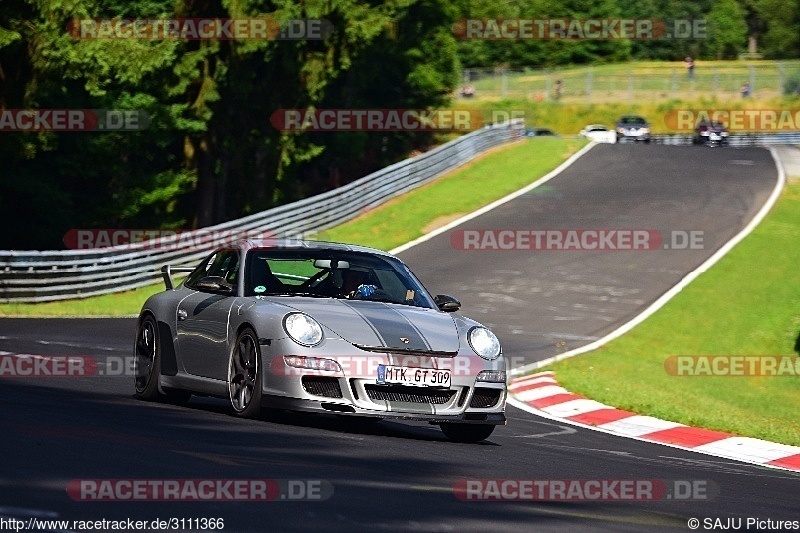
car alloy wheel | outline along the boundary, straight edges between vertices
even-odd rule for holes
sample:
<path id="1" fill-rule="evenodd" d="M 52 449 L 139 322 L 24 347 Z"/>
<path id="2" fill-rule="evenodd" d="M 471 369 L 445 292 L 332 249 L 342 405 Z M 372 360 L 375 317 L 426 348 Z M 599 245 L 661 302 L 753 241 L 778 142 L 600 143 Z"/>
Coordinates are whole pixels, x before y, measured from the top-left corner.
<path id="1" fill-rule="evenodd" d="M 260 351 L 255 332 L 251 329 L 247 328 L 240 333 L 231 349 L 228 380 L 230 401 L 236 415 L 245 418 L 253 418 L 259 416 L 261 405 L 261 376 Z"/>

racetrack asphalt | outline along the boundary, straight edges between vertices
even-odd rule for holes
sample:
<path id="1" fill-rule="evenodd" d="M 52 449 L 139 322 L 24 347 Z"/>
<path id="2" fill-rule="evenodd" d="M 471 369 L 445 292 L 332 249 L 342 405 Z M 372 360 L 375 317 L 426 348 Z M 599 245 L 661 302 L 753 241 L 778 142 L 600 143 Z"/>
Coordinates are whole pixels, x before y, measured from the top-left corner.
<path id="1" fill-rule="evenodd" d="M 225 518 L 225 531 L 612 531 L 687 530 L 687 519 L 799 520 L 797 498 L 800 476 L 560 424 L 508 407 L 509 425 L 498 428 L 488 441 L 474 445 L 450 443 L 437 428 L 418 423 L 382 422 L 370 427 L 358 427 L 330 416 L 276 414 L 255 422 L 235 419 L 223 400 L 196 398 L 185 407 L 136 401 L 132 396 L 132 378 L 121 365 L 132 349 L 134 321 L 130 319 L 0 319 L 0 350 L 12 353 L 89 356 L 99 361 L 98 376 L 68 378 L 3 378 L 0 382 L 0 517 L 83 519 Z M 639 228 L 705 232 L 703 250 L 614 251 L 454 251 L 446 233 L 400 254 L 431 291 L 459 296 L 464 314 L 495 327 L 509 356 L 533 361 L 591 341 L 630 319 L 734 235 L 760 207 L 775 184 L 776 170 L 767 150 L 600 145 L 544 186 L 468 223 L 468 229 Z M 333 486 L 333 497 L 324 501 L 225 502 L 75 501 L 66 492 L 70 480 L 129 479 L 256 479 L 326 480 Z M 707 498 L 624 501 L 461 501 L 452 488 L 465 479 L 608 480 L 656 480 L 670 485 L 676 480 L 707 488 Z"/>
<path id="2" fill-rule="evenodd" d="M 550 357 L 595 341 L 630 320 L 738 233 L 764 204 L 776 183 L 777 173 L 769 151 L 759 148 L 723 150 L 704 147 L 674 147 L 650 145 L 598 145 L 555 178 L 492 211 L 399 254 L 434 294 L 450 294 L 462 300 L 462 313 L 490 326 L 501 340 L 505 355 L 513 360 L 512 368 Z M 661 233 L 665 246 L 679 245 L 687 232 L 701 232 L 702 246 L 696 247 L 648 250 L 462 250 L 458 230 L 551 230 L 555 229 L 648 230 Z"/>

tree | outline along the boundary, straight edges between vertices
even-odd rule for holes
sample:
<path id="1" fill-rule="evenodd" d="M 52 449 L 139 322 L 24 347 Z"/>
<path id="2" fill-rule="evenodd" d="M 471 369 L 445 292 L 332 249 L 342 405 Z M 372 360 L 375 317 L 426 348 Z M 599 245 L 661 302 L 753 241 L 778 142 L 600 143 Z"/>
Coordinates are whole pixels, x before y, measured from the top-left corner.
<path id="1" fill-rule="evenodd" d="M 762 50 L 766 57 L 777 58 L 795 58 L 800 57 L 800 4 L 796 1 L 772 0 L 751 0 L 754 9 L 762 23 L 761 25 L 764 29 L 764 34 L 761 42 Z"/>
<path id="2" fill-rule="evenodd" d="M 717 0 L 709 13 L 708 18 L 710 29 L 708 43 L 708 50 L 717 59 L 727 59 L 736 58 L 746 45 L 748 29 L 744 11 L 736 0 Z"/>

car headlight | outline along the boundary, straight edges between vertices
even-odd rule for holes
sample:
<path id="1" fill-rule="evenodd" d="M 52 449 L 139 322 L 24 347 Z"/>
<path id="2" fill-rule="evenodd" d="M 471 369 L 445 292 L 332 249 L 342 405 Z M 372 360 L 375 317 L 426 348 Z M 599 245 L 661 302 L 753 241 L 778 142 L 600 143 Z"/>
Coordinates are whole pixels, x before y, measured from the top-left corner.
<path id="1" fill-rule="evenodd" d="M 650 129 L 646 127 L 642 127 L 644 128 L 641 128 L 641 132 L 644 133 L 649 133 L 650 131 Z"/>
<path id="2" fill-rule="evenodd" d="M 497 337 L 489 330 L 483 327 L 473 327 L 468 333 L 467 337 L 470 345 L 476 354 L 485 359 L 492 360 L 500 356 L 501 348 L 500 343 Z"/>
<path id="3" fill-rule="evenodd" d="M 296 343 L 306 346 L 313 346 L 321 342 L 323 337 L 322 329 L 318 322 L 306 314 L 300 313 L 290 313 L 284 318 L 283 325 L 286 332 Z"/>

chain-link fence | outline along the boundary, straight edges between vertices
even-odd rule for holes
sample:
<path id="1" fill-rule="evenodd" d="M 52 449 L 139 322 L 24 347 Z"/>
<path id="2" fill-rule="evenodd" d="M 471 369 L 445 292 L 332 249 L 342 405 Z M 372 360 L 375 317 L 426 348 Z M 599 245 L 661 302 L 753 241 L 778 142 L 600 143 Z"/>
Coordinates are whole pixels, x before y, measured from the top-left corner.
<path id="1" fill-rule="evenodd" d="M 570 103 L 580 103 L 635 102 L 645 100 L 690 99 L 715 96 L 719 98 L 768 98 L 780 96 L 788 86 L 787 81 L 800 77 L 800 60 L 773 62 L 743 62 L 739 64 L 705 65 L 698 60 L 691 72 L 680 63 L 649 64 L 645 66 L 631 65 L 609 65 L 555 70 L 514 68 L 472 68 L 464 70 L 461 97 L 479 97 L 483 99 L 519 98 L 538 101 L 545 100 L 558 100 Z"/>

